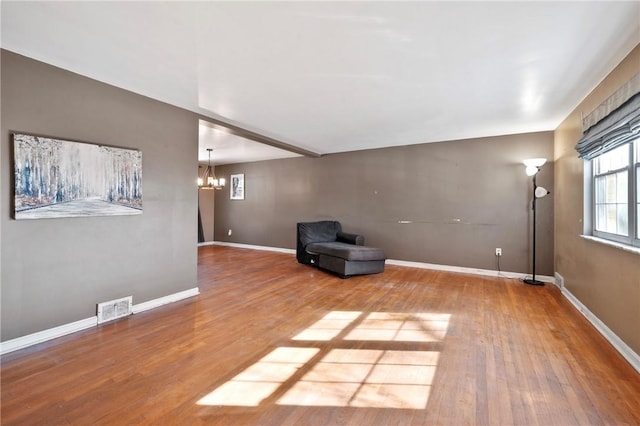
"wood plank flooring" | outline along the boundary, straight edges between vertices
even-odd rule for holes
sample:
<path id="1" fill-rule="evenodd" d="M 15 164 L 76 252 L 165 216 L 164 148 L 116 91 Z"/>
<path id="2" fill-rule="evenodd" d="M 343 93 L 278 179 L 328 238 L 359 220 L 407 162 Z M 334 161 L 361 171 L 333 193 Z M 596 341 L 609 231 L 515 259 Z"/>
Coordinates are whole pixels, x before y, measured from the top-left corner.
<path id="1" fill-rule="evenodd" d="M 543 287 L 527 286 L 514 279 L 485 277 L 387 265 L 385 273 L 343 280 L 295 261 L 294 255 L 216 246 L 199 248 L 198 284 L 202 295 L 2 356 L 1 378 L 1 424 L 6 425 L 113 425 L 136 424 L 173 425 L 216 424 L 220 425 L 439 424 L 569 425 L 640 424 L 640 376 L 550 284 Z"/>

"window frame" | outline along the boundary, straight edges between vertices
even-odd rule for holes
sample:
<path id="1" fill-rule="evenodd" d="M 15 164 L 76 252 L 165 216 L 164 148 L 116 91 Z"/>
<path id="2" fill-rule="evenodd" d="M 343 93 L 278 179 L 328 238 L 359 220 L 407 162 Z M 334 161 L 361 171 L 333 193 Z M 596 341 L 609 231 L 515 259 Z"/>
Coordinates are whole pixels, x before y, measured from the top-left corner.
<path id="1" fill-rule="evenodd" d="M 640 247 L 640 221 L 638 221 L 639 212 L 638 212 L 640 200 L 638 198 L 638 193 L 640 189 L 638 186 L 640 166 L 640 136 L 622 145 L 627 147 L 629 158 L 627 166 L 602 173 L 596 174 L 596 162 L 598 158 L 606 152 L 599 155 L 590 160 L 585 160 L 585 195 L 587 195 L 585 202 L 585 212 L 590 213 L 585 219 L 585 230 L 591 236 L 633 247 Z M 621 235 L 603 231 L 596 229 L 597 216 L 596 205 L 596 194 L 597 188 L 596 179 L 610 175 L 616 174 L 626 170 L 627 174 L 628 235 Z"/>

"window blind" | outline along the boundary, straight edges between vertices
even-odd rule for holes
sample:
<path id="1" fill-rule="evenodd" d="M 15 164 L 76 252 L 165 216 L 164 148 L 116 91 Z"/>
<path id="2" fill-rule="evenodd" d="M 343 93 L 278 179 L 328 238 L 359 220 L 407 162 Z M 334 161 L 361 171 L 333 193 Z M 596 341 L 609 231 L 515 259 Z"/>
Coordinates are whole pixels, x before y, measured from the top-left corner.
<path id="1" fill-rule="evenodd" d="M 636 94 L 588 129 L 577 144 L 575 148 L 578 153 L 580 158 L 591 159 L 601 154 L 616 148 L 640 136 L 640 92 Z"/>

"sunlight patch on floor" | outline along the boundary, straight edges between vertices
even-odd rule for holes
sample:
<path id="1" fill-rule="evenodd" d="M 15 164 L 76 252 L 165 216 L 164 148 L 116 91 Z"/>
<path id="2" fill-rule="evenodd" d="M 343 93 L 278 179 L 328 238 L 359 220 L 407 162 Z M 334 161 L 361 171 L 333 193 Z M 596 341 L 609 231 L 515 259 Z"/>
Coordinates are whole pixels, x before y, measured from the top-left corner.
<path id="1" fill-rule="evenodd" d="M 345 336 L 345 340 L 387 341 L 416 342 L 439 342 L 444 339 L 448 326 L 449 318 L 450 314 L 436 314 L 420 313 L 416 314 L 406 313 L 392 313 L 374 312 L 369 315 L 349 333 Z"/>
<path id="2" fill-rule="evenodd" d="M 294 340 L 317 341 L 330 341 L 362 314 L 361 312 L 353 311 L 332 311 L 327 314 L 321 319 L 292 338 Z"/>
<path id="3" fill-rule="evenodd" d="M 258 406 L 263 400 L 272 394 L 301 367 L 320 351 L 316 348 L 305 348 L 279 347 L 255 363 L 215 390 L 199 400 L 197 404 L 204 405 Z"/>
<path id="4" fill-rule="evenodd" d="M 430 388 L 439 358 L 439 352 L 431 351 L 391 351 L 379 350 L 333 349 L 321 360 L 276 403 L 282 405 L 376 407 L 418 409 L 425 409 L 428 400 Z"/>
<path id="5" fill-rule="evenodd" d="M 212 392 L 201 399 L 196 403 L 199 405 L 205 405 L 216 406 L 220 405 L 231 406 L 258 406 L 262 400 L 268 397 L 277 390 L 281 383 L 277 382 L 260 382 L 262 383 L 248 382 L 230 381 L 225 383 Z"/>
<path id="6" fill-rule="evenodd" d="M 332 311 L 292 338 L 295 342 L 309 341 L 322 347 L 279 347 L 198 401 L 202 405 L 259 406 L 267 397 L 276 398 L 275 393 L 280 391 L 282 395 L 274 403 L 281 405 L 363 407 L 410 409 L 422 409 L 426 408 L 440 355 L 438 351 L 414 350 L 321 348 L 329 341 L 368 342 L 373 341 L 431 343 L 442 341 L 446 335 L 450 318 L 450 314 L 422 313 L 397 313 L 375 312 L 367 314 L 355 311 Z M 298 380 L 284 386 L 305 365 L 309 370 Z"/>

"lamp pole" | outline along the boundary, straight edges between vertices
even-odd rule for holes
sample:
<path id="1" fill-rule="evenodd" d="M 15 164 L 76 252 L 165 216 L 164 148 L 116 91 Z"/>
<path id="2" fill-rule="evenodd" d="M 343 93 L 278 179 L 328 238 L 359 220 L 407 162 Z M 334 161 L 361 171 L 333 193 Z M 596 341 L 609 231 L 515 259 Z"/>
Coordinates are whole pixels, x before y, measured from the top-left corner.
<path id="1" fill-rule="evenodd" d="M 544 284 L 542 281 L 536 280 L 535 267 L 536 269 L 536 202 L 537 198 L 536 191 L 538 187 L 536 181 L 537 173 L 533 175 L 533 198 L 532 202 L 533 218 L 533 242 L 532 247 L 533 251 L 532 256 L 532 279 L 524 279 L 523 282 L 527 284 L 532 285 L 543 286 Z"/>

